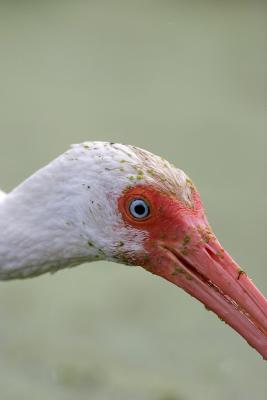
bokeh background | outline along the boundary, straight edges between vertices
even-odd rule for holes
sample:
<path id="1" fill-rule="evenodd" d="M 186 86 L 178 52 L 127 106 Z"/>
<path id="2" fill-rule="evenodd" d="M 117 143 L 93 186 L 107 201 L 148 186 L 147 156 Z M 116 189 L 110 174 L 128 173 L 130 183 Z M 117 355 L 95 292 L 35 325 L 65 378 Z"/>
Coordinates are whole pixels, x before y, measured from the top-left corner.
<path id="1" fill-rule="evenodd" d="M 89 140 L 108 140 L 134 144 L 161 155 L 186 171 L 194 180 L 201 192 L 212 225 L 222 243 L 251 276 L 263 292 L 267 293 L 266 244 L 266 181 L 267 119 L 266 115 L 267 27 L 266 21 L 267 3 L 263 1 L 178 1 L 172 0 L 92 1 L 6 1 L 0 0 L 0 183 L 3 189 L 10 190 L 33 172 L 67 149 L 69 144 Z M 0 395 L 3 400 L 30 399 L 155 400 L 228 399 L 257 400 L 266 399 L 267 385 L 266 363 L 236 334 L 197 302 L 175 287 L 141 269 L 100 262 L 26 281 L 0 283 Z"/>

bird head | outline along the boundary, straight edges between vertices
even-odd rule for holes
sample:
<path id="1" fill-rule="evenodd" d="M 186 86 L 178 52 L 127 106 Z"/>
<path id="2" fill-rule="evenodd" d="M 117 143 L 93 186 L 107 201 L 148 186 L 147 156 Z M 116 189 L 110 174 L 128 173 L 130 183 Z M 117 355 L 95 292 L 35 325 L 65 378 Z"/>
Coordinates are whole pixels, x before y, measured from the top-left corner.
<path id="1" fill-rule="evenodd" d="M 100 142 L 87 142 L 73 147 L 56 160 L 39 172 L 39 180 L 33 177 L 32 182 L 41 182 L 33 185 L 30 177 L 25 186 L 19 188 L 27 198 L 27 186 L 33 187 L 28 198 L 28 204 L 33 197 L 38 197 L 36 208 L 42 213 L 44 209 L 55 216 L 54 221 L 43 216 L 42 221 L 53 240 L 50 244 L 51 253 L 50 257 L 54 263 L 55 258 L 64 258 L 63 266 L 74 265 L 86 261 L 104 259 L 125 264 L 139 266 L 171 282 L 202 302 L 207 309 L 211 310 L 238 332 L 267 359 L 267 301 L 250 280 L 247 275 L 221 246 L 207 220 L 200 196 L 195 186 L 182 170 L 178 169 L 162 158 L 133 146 Z M 49 185 L 44 183 L 45 178 L 49 182 L 51 190 L 47 193 Z M 53 197 L 46 197 L 53 193 Z M 47 257 L 47 250 L 43 258 Z"/>

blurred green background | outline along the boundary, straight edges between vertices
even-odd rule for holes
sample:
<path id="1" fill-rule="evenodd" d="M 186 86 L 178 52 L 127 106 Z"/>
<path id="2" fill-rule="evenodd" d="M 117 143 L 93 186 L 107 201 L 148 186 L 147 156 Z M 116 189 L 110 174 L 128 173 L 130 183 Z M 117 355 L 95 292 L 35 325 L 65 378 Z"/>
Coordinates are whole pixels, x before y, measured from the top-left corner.
<path id="1" fill-rule="evenodd" d="M 267 5 L 266 1 L 177 1 L 173 0 L 109 1 L 2 1 L 0 8 L 0 186 L 8 191 L 33 172 L 67 149 L 69 144 L 89 140 L 108 140 L 134 144 L 163 156 L 187 172 L 200 189 L 212 225 L 220 240 L 238 262 L 246 269 L 263 292 L 267 294 L 266 243 L 266 163 L 267 135 L 266 131 Z M 182 291 L 140 269 L 99 262 L 30 280 L 0 284 L 0 394 L 2 400 L 30 399 L 123 400 L 266 399 L 267 385 L 266 363 L 234 332 Z"/>

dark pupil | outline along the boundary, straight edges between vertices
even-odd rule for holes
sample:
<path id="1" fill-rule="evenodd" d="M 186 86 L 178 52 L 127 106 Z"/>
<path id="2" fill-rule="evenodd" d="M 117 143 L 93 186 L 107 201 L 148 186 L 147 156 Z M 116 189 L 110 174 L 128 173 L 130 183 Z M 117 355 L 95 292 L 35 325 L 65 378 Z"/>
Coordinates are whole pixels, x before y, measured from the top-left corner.
<path id="1" fill-rule="evenodd" d="M 144 206 L 140 204 L 135 206 L 135 210 L 136 214 L 140 215 L 140 216 L 144 214 L 145 212 L 146 211 Z"/>

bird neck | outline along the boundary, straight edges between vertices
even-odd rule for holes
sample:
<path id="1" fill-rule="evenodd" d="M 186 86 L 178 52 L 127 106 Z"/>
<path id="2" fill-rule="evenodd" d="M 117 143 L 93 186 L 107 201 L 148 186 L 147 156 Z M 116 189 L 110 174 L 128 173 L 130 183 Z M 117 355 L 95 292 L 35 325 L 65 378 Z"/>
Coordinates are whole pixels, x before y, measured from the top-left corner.
<path id="1" fill-rule="evenodd" d="M 64 180 L 55 163 L 51 168 L 47 166 L 28 179 L 2 199 L 0 203 L 0 280 L 19 279 L 39 275 L 49 271 L 54 272 L 59 269 L 76 265 L 82 262 L 96 259 L 94 247 L 89 247 L 88 224 L 82 224 L 77 214 L 81 208 L 74 198 L 70 203 L 64 184 Z M 98 259 L 102 257 L 98 255 Z"/>
<path id="2" fill-rule="evenodd" d="M 17 199 L 7 196 L 4 202 L 1 202 L 0 207 L 0 280 L 23 278 L 34 276 L 50 271 L 56 270 L 64 267 L 67 259 L 69 258 L 68 247 L 63 255 L 61 248 L 61 241 L 64 240 L 59 230 L 54 226 L 50 226 L 48 221 L 44 219 L 47 217 L 41 214 L 39 210 L 32 208 L 32 203 L 22 202 L 18 202 Z M 77 261 L 72 256 L 74 265 Z"/>

